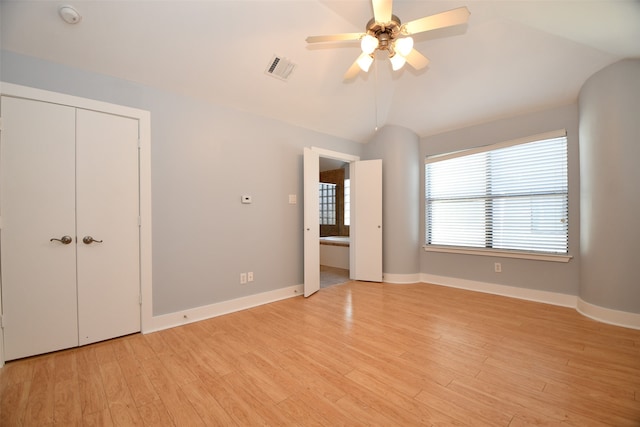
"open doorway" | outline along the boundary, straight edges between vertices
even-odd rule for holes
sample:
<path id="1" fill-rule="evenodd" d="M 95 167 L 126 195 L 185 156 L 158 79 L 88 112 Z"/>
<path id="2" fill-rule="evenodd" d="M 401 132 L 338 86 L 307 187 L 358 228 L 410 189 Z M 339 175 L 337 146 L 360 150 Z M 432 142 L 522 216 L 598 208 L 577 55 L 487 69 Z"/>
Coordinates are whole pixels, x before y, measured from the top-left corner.
<path id="1" fill-rule="evenodd" d="M 350 240 L 350 192 L 349 163 L 342 160 L 324 157 L 319 157 L 319 202 L 320 250 L 320 287 L 324 288 L 349 281 L 349 268 L 350 256 L 349 252 Z"/>
<path id="2" fill-rule="evenodd" d="M 319 163 L 321 156 L 349 163 L 350 194 L 349 259 L 349 276 L 351 280 L 382 282 L 382 159 L 361 161 L 359 157 L 312 147 L 305 147 L 303 151 L 304 221 L 304 296 L 309 297 L 320 289 L 320 265 L 319 174 Z"/>

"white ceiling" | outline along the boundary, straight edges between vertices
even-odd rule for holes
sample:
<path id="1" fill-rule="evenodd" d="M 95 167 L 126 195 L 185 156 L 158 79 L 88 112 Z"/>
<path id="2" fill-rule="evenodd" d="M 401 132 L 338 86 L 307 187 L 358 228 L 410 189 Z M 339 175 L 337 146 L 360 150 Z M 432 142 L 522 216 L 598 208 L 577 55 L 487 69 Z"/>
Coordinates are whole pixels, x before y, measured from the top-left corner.
<path id="1" fill-rule="evenodd" d="M 414 36 L 416 48 L 431 60 L 429 67 L 419 73 L 408 67 L 393 73 L 387 60 L 376 61 L 368 74 L 362 73 L 353 81 L 344 82 L 342 76 L 360 53 L 357 41 L 307 46 L 306 36 L 362 31 L 372 15 L 370 0 L 295 0 L 121 1 L 79 0 L 49 1 L 1 1 L 0 41 L 4 49 L 210 101 L 351 140 L 366 142 L 377 128 L 387 124 L 405 126 L 421 136 L 573 102 L 585 80 L 600 69 L 625 57 L 640 57 L 640 0 L 560 1 L 394 0 L 393 11 L 403 22 L 466 5 L 471 13 L 468 25 Z M 298 65 L 286 83 L 264 74 L 274 54 L 288 58 Z M 67 25 L 56 14 L 60 4 L 72 4 L 84 17 L 78 25 Z"/>

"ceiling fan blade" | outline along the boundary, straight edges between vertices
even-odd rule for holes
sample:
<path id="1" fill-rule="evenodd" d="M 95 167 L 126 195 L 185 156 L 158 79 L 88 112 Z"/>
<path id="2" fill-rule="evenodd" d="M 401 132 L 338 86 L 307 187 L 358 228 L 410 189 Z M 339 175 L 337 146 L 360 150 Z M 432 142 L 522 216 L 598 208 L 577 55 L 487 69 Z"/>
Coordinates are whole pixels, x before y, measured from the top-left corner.
<path id="1" fill-rule="evenodd" d="M 417 19 L 404 24 L 402 27 L 408 34 L 413 34 L 421 32 L 463 24 L 467 23 L 470 12 L 466 7 L 461 7 L 449 11 Z"/>
<path id="2" fill-rule="evenodd" d="M 359 65 L 358 66 L 358 62 L 363 55 L 368 55 L 364 53 L 362 53 L 350 67 L 344 75 L 344 80 L 349 80 L 357 76 L 359 73 L 361 69 Z"/>
<path id="3" fill-rule="evenodd" d="M 406 61 L 414 68 L 417 70 L 424 68 L 429 64 L 430 60 L 415 49 L 412 49 L 409 54 L 405 57 Z"/>
<path id="4" fill-rule="evenodd" d="M 310 36 L 306 38 L 306 42 L 309 43 L 327 42 L 336 41 L 346 41 L 359 40 L 363 35 L 363 33 L 342 33 L 344 34 L 339 34 L 316 36 Z"/>
<path id="5" fill-rule="evenodd" d="M 381 23 L 386 23 L 391 21 L 392 15 L 392 0 L 372 0 L 372 3 L 374 15 L 374 21 Z"/>

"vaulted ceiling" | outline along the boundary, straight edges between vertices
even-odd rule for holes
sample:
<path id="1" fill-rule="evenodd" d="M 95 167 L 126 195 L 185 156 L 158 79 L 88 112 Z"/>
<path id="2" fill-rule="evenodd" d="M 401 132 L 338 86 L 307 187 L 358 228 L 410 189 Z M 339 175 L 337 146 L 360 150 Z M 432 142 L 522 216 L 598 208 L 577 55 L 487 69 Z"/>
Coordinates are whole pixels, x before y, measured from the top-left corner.
<path id="1" fill-rule="evenodd" d="M 306 36 L 363 31 L 373 12 L 370 0 L 276 0 L 128 1 L 76 0 L 60 1 L 1 0 L 0 43 L 4 49 L 186 95 L 356 141 L 366 142 L 378 127 L 389 124 L 407 127 L 421 136 L 573 102 L 585 80 L 600 69 L 625 57 L 640 57 L 640 0 L 500 1 L 464 0 L 428 1 L 394 0 L 393 13 L 405 22 L 465 5 L 472 12 L 467 25 L 415 35 L 415 48 L 432 61 L 427 68 L 418 72 L 408 67 L 392 73 L 388 60 L 377 60 L 369 71 L 348 82 L 342 77 L 361 51 L 356 41 L 307 46 Z M 286 82 L 264 73 L 275 55 L 287 58 L 297 65 Z M 80 23 L 71 26 L 60 19 L 57 9 L 62 4 L 71 4 L 83 15 Z"/>

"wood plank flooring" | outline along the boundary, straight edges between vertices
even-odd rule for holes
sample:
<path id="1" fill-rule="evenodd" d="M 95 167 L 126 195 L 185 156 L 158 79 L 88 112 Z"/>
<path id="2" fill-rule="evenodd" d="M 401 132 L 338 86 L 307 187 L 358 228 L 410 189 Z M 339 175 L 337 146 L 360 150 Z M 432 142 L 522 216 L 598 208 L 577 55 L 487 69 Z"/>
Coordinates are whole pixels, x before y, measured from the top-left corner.
<path id="1" fill-rule="evenodd" d="M 594 322 L 571 309 L 424 284 L 406 285 L 352 282 L 324 289 L 308 299 L 294 298 L 152 334 L 133 335 L 101 343 L 8 363 L 0 372 L 0 426 L 248 426 L 261 425 L 306 426 L 370 425 L 389 426 L 435 425 L 442 426 L 640 426 L 640 331 Z"/>

